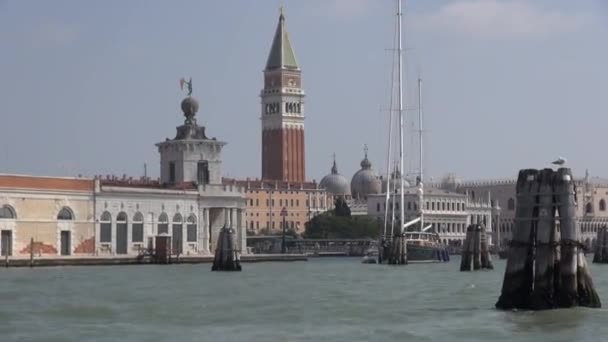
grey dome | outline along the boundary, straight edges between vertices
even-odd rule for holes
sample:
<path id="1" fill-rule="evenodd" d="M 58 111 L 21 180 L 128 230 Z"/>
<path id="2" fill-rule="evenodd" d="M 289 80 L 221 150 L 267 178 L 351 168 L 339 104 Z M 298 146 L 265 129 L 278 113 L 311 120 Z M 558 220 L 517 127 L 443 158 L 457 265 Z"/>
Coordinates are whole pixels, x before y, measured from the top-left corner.
<path id="1" fill-rule="evenodd" d="M 396 169 L 391 173 L 390 178 L 390 185 L 391 189 L 399 191 L 399 190 L 401 186 L 401 180 L 403 183 L 404 188 L 406 188 L 411 186 L 411 185 L 409 181 L 403 177 L 401 176 L 401 172 L 397 169 Z M 385 178 L 383 179 L 382 180 L 382 192 L 385 193 L 387 192 L 387 179 Z"/>
<path id="2" fill-rule="evenodd" d="M 379 177 L 372 168 L 372 166 L 367 157 L 367 152 L 364 158 L 361 163 L 361 169 L 354 174 L 351 181 L 351 193 L 354 198 L 365 198 L 371 194 L 380 194 L 382 186 L 381 181 Z"/>
<path id="3" fill-rule="evenodd" d="M 337 165 L 334 159 L 333 165 L 331 169 L 331 173 L 327 175 L 320 181 L 319 186 L 321 188 L 323 188 L 330 193 L 337 196 L 350 196 L 351 192 L 350 187 L 346 178 L 342 175 L 338 173 Z"/>
<path id="4" fill-rule="evenodd" d="M 452 191 L 456 191 L 457 189 L 461 184 L 461 180 L 456 177 L 456 175 L 452 174 L 447 174 L 441 181 L 441 187 L 445 190 Z"/>
<path id="5" fill-rule="evenodd" d="M 193 117 L 199 109 L 199 105 L 198 101 L 194 98 L 190 96 L 187 96 L 181 103 L 181 108 L 187 118 Z"/>

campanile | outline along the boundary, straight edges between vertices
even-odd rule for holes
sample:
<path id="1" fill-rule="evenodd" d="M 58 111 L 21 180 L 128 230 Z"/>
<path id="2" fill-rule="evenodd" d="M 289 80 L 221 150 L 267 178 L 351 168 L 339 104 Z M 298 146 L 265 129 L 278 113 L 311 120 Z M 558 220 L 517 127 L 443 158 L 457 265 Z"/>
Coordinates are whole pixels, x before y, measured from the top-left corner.
<path id="1" fill-rule="evenodd" d="M 262 179 L 277 180 L 293 182 L 305 182 L 305 150 L 304 127 L 304 101 L 305 94 L 301 86 L 301 71 L 299 67 L 286 29 L 285 18 L 281 10 L 278 23 L 264 72 L 264 87 L 261 92 L 262 154 Z"/>

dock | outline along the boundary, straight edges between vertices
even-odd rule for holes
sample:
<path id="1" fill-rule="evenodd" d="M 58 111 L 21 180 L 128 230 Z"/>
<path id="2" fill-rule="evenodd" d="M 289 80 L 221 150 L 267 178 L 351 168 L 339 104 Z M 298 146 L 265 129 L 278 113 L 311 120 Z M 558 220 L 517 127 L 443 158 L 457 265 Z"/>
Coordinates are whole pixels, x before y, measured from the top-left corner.
<path id="1" fill-rule="evenodd" d="M 140 258 L 136 256 L 54 256 L 49 258 L 41 257 L 37 257 L 32 260 L 28 257 L 13 257 L 3 260 L 1 267 L 41 267 L 64 266 L 97 266 L 140 265 L 149 265 L 154 264 L 149 260 Z M 241 262 L 247 263 L 264 262 L 284 262 L 307 261 L 308 257 L 304 254 L 250 254 L 241 256 Z M 196 256 L 181 255 L 178 257 L 173 255 L 169 264 L 197 264 L 212 263 L 214 258 L 212 255 Z"/>

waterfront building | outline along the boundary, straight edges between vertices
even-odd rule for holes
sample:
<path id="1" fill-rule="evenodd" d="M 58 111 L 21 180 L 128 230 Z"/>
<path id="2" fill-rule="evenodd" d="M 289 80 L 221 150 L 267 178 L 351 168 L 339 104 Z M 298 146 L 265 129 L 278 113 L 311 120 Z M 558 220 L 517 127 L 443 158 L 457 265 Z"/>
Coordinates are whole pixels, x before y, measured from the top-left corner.
<path id="1" fill-rule="evenodd" d="M 334 209 L 333 196 L 324 189 L 320 189 L 317 183 L 311 182 L 294 183 L 274 180 L 227 180 L 226 184 L 233 184 L 243 189 L 246 197 L 247 211 L 245 218 L 245 224 L 248 231 L 254 234 L 274 234 L 281 233 L 283 228 L 283 214 L 285 214 L 286 229 L 301 234 L 305 231 L 305 223 L 318 214 Z"/>
<path id="2" fill-rule="evenodd" d="M 0 175 L 0 253 L 3 257 L 18 255 L 30 256 L 30 245 L 35 256 L 84 255 L 91 255 L 95 252 L 94 205 L 94 195 L 95 181 L 91 179 L 65 178 L 55 177 L 39 177 L 20 175 Z"/>
<path id="3" fill-rule="evenodd" d="M 425 226 L 431 225 L 430 231 L 438 233 L 441 240 L 444 244 L 451 246 L 461 246 L 466 236 L 466 230 L 469 225 L 475 223 L 484 223 L 487 231 L 491 233 L 494 217 L 490 198 L 473 200 L 467 195 L 443 189 L 439 186 L 431 184 L 425 185 L 423 201 L 421 206 L 418 186 L 409 186 L 404 189 L 404 218 L 403 222 L 407 222 L 418 217 L 423 213 Z M 369 195 L 367 199 L 367 207 L 368 215 L 374 217 L 380 222 L 384 222 L 386 205 L 386 193 Z M 395 222 L 401 221 L 399 216 L 400 209 L 399 188 L 389 195 L 388 210 L 389 223 L 394 215 Z M 393 228 L 399 227 L 397 222 Z M 493 244 L 490 238 L 488 244 Z M 390 223 L 387 229 L 391 229 Z M 394 214 L 392 210 L 394 204 Z"/>
<path id="4" fill-rule="evenodd" d="M 140 254 L 145 247 L 154 247 L 154 236 L 164 235 L 172 237 L 172 253 L 186 255 L 210 255 L 214 250 L 220 229 L 225 226 L 234 228 L 242 251 L 246 251 L 246 233 L 245 228 L 246 202 L 242 187 L 232 184 L 226 184 L 222 178 L 221 151 L 225 143 L 207 136 L 204 127 L 197 125 L 195 115 L 198 110 L 198 102 L 189 95 L 181 104 L 185 119 L 184 124 L 178 127 L 176 137 L 156 144 L 160 155 L 161 178 L 155 180 L 145 177 L 138 179 L 110 176 L 103 177 L 99 176 L 91 179 L 0 175 L 0 233 L 2 238 L 0 252 L 4 255 L 29 256 L 31 244 L 36 255 L 48 257 L 64 255 L 133 256 Z"/>
<path id="5" fill-rule="evenodd" d="M 608 226 L 608 210 L 606 206 L 608 199 L 608 180 L 590 177 L 588 173 L 583 177 L 575 180 L 577 204 L 576 217 L 581 227 L 582 240 L 590 248 L 595 246 L 598 229 L 604 226 Z M 516 189 L 516 178 L 511 179 L 463 181 L 456 184 L 457 192 L 468 193 L 470 197 L 475 198 L 489 193 L 496 205 L 500 205 L 501 209 L 499 219 L 499 224 L 494 226 L 493 234 L 496 241 L 500 241 L 504 247 L 511 240 L 515 222 L 515 211 L 517 202 Z"/>

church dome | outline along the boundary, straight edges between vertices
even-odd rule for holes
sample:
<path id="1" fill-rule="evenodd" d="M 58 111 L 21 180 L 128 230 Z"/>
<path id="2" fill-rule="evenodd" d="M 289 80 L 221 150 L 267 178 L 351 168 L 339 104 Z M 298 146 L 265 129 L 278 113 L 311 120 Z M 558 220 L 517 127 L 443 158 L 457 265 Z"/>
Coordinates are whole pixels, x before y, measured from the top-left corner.
<path id="1" fill-rule="evenodd" d="M 334 160 L 333 165 L 331 169 L 331 173 L 327 175 L 320 181 L 319 186 L 321 188 L 323 188 L 330 193 L 337 196 L 350 196 L 351 192 L 350 188 L 347 178 L 342 175 L 338 173 L 337 165 L 335 159 Z"/>
<path id="2" fill-rule="evenodd" d="M 447 174 L 441 181 L 441 187 L 445 190 L 452 191 L 456 191 L 459 186 L 460 186 L 461 182 L 462 181 L 455 176 L 457 175 L 451 174 Z"/>
<path id="3" fill-rule="evenodd" d="M 379 177 L 376 173 L 372 168 L 371 162 L 367 159 L 367 150 L 365 156 L 361 163 L 361 169 L 356 172 L 353 176 L 351 182 L 351 193 L 354 198 L 365 198 L 371 194 L 377 194 L 381 192 L 382 185 Z"/>
<path id="4" fill-rule="evenodd" d="M 401 172 L 397 169 L 396 169 L 391 173 L 390 178 L 390 188 L 398 191 L 400 189 L 402 180 L 404 188 L 411 187 L 411 183 L 408 180 L 401 176 Z M 387 187 L 388 183 L 386 178 L 382 179 L 382 192 L 385 193 L 387 192 Z"/>

